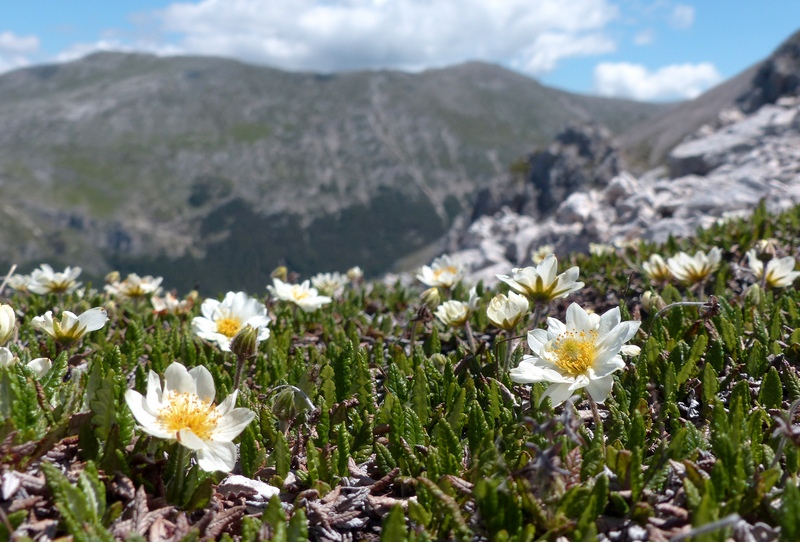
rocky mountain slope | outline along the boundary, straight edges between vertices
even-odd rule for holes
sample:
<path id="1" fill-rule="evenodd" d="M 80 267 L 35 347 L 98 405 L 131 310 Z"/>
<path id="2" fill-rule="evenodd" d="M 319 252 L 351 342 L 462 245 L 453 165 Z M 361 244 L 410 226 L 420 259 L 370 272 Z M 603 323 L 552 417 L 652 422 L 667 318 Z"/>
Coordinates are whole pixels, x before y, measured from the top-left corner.
<path id="1" fill-rule="evenodd" d="M 149 55 L 101 53 L 67 64 L 24 69 L 0 76 L 0 264 L 69 263 L 98 275 L 114 267 L 163 274 L 170 285 L 188 289 L 198 281 L 216 291 L 235 286 L 261 290 L 268 272 L 282 262 L 303 273 L 346 268 L 357 263 L 373 274 L 387 269 L 395 259 L 437 240 L 472 202 L 475 192 L 506 176 L 509 165 L 532 146 L 549 141 L 566 123 L 591 119 L 618 131 L 670 107 L 582 96 L 547 88 L 528 78 L 489 64 L 473 63 L 415 74 L 392 72 L 358 72 L 329 75 L 290 73 L 214 58 L 159 58 Z"/>
<path id="2" fill-rule="evenodd" d="M 641 239 L 663 242 L 670 236 L 690 236 L 699 228 L 750 214 L 762 200 L 769 211 L 780 212 L 800 203 L 800 98 L 784 96 L 774 104 L 768 103 L 748 115 L 738 109 L 723 111 L 717 120 L 718 129 L 706 126 L 672 150 L 668 157 L 669 167 L 660 167 L 638 177 L 623 171 L 601 186 L 587 184 L 571 193 L 546 217 L 518 213 L 506 206 L 493 215 L 483 215 L 462 232 L 452 232 L 447 250 L 470 266 L 472 278 L 495 282 L 495 273 L 507 273 L 510 268 L 530 265 L 532 252 L 548 243 L 559 253 L 575 250 L 589 251 L 591 243 L 611 245 L 610 250 Z M 587 137 L 598 134 L 590 127 L 584 129 Z"/>

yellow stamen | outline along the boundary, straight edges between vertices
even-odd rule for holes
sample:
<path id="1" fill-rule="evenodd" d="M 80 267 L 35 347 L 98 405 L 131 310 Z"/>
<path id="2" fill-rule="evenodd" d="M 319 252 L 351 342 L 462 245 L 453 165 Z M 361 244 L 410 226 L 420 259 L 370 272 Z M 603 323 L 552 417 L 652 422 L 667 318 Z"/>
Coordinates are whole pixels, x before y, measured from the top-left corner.
<path id="1" fill-rule="evenodd" d="M 433 271 L 433 274 L 436 279 L 440 278 L 441 275 L 445 273 L 449 273 L 453 275 L 454 275 L 458 272 L 454 266 L 445 266 L 447 267 L 440 268 Z"/>
<path id="2" fill-rule="evenodd" d="M 222 334 L 230 338 L 234 337 L 242 327 L 241 322 L 238 318 L 232 317 L 227 317 L 216 320 L 217 332 Z"/>
<path id="3" fill-rule="evenodd" d="M 201 400 L 197 395 L 183 392 L 170 392 L 166 399 L 167 406 L 161 409 L 156 420 L 165 431 L 177 434 L 180 430 L 187 429 L 191 430 L 195 435 L 204 440 L 209 439 L 218 422 L 219 416 L 213 403 Z"/>
<path id="4" fill-rule="evenodd" d="M 595 331 L 591 331 L 589 337 L 583 332 L 578 333 L 569 332 L 558 339 L 554 346 L 554 348 L 557 358 L 555 362 L 558 367 L 573 376 L 585 373 L 589 368 L 593 366 L 596 355 L 595 342 L 597 334 Z"/>

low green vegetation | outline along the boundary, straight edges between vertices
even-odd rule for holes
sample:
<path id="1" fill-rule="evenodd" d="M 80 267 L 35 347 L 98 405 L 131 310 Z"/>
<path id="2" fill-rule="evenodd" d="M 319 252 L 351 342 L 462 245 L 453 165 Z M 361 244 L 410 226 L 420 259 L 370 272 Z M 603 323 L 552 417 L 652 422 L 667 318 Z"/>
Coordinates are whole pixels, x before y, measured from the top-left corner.
<path id="1" fill-rule="evenodd" d="M 155 311 L 146 296 L 158 285 L 143 279 L 136 294 L 114 282 L 105 292 L 86 285 L 70 293 L 41 295 L 18 290 L 2 299 L 16 311 L 16 326 L 5 344 L 14 358 L 0 368 L 0 539 L 24 540 L 70 536 L 74 540 L 533 540 L 679 540 L 706 541 L 800 539 L 800 434 L 795 423 L 800 392 L 800 293 L 792 286 L 771 288 L 748 272 L 746 251 L 755 248 L 767 258 L 797 254 L 800 208 L 772 217 L 759 207 L 751 219 L 725 222 L 686 240 L 671 240 L 663 246 L 640 243 L 592 256 L 575 254 L 559 261 L 559 271 L 577 265 L 584 286 L 543 306 L 538 327 L 546 328 L 545 315 L 562 321 L 571 302 L 599 315 L 618 307 L 623 321 L 642 321 L 629 344 L 640 347 L 613 376 L 613 390 L 603 404 L 591 405 L 585 389 L 556 407 L 544 394 L 548 383 L 518 384 L 502 368 L 515 367 L 531 350 L 523 339 L 532 326 L 530 318 L 501 331 L 490 324 L 486 309 L 496 292 L 509 292 L 506 283 L 492 289 L 477 284 L 467 327 L 444 327 L 419 296 L 424 287 L 352 281 L 319 308 L 287 302 L 289 282 L 275 281 L 273 291 L 251 291 L 269 316 L 269 338 L 225 351 L 219 344 L 198 338 L 192 324 L 202 311 L 192 295 L 180 309 Z M 255 414 L 234 441 L 239 447 L 234 472 L 279 488 L 279 495 L 259 501 L 254 489 L 232 489 L 223 472 L 209 472 L 180 441 L 155 437 L 129 407 L 133 390 L 144 395 L 175 361 L 188 368 L 204 367 L 213 379 L 217 406 L 235 390 L 237 366 L 243 368 L 236 405 Z M 722 252 L 718 269 L 694 288 L 672 281 L 654 285 L 641 269 L 651 256 L 717 248 Z M 94 306 L 106 309 L 109 322 L 78 339 L 58 342 L 39 318 L 48 311 L 84 315 Z M 468 301 L 468 286 L 462 282 L 425 296 Z M 33 362 L 37 357 L 52 360 L 49 369 Z"/>

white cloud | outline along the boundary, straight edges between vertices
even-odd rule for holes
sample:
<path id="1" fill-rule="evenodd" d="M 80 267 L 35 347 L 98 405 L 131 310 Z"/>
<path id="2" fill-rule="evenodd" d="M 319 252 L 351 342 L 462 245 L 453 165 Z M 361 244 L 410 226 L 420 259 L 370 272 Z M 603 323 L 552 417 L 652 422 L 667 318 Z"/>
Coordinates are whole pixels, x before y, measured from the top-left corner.
<path id="1" fill-rule="evenodd" d="M 692 99 L 723 79 L 713 63 L 677 64 L 663 67 L 652 73 L 640 64 L 622 63 L 601 63 L 596 66 L 594 72 L 594 89 L 598 94 L 611 97 L 622 97 L 648 101 L 659 100 Z"/>
<path id="2" fill-rule="evenodd" d="M 31 64 L 29 55 L 37 52 L 39 48 L 39 39 L 36 35 L 20 36 L 8 31 L 5 31 L 0 34 L 0 73 L 27 66 Z"/>
<path id="3" fill-rule="evenodd" d="M 393 0 L 276 0 L 266 3 L 260 0 L 203 0 L 197 3 L 175 3 L 158 12 L 164 31 L 179 36 L 177 46 L 186 53 L 228 56 L 287 69 L 330 72 L 339 70 L 388 67 L 412 70 L 447 65 L 473 59 L 501 62 L 535 75 L 551 70 L 562 58 L 600 54 L 614 50 L 614 42 L 603 34 L 604 27 L 618 15 L 618 8 L 606 0 L 536 0 L 507 0 L 499 3 L 482 0 Z"/>
<path id="4" fill-rule="evenodd" d="M 678 4 L 673 9 L 670 18 L 670 23 L 674 28 L 681 29 L 688 29 L 693 25 L 695 17 L 695 9 L 691 6 L 683 4 Z"/>
<path id="5" fill-rule="evenodd" d="M 654 29 L 650 28 L 641 31 L 634 36 L 634 44 L 639 46 L 651 44 L 655 38 L 655 34 Z"/>
<path id="6" fill-rule="evenodd" d="M 39 47 L 39 41 L 38 37 L 34 35 L 24 36 L 18 36 L 11 32 L 5 31 L 0 34 L 0 53 L 5 54 L 27 54 L 36 52 Z"/>

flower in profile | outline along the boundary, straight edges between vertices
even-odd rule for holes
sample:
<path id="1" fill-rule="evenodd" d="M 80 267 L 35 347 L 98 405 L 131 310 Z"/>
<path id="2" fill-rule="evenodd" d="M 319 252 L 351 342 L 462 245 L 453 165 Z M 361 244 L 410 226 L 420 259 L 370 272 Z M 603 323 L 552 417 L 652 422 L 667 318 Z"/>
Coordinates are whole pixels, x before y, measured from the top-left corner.
<path id="1" fill-rule="evenodd" d="M 749 266 L 758 281 L 763 281 L 768 288 L 781 288 L 791 286 L 800 274 L 798 271 L 794 271 L 795 263 L 795 259 L 790 256 L 779 258 L 774 258 L 770 260 L 765 264 L 758 257 L 756 249 L 751 249 L 746 254 Z"/>
<path id="2" fill-rule="evenodd" d="M 111 295 L 118 298 L 134 300 L 160 294 L 161 289 L 160 285 L 163 280 L 162 276 L 155 278 L 149 275 L 142 277 L 135 273 L 131 273 L 122 281 L 117 280 L 105 285 L 105 291 Z"/>
<path id="3" fill-rule="evenodd" d="M 652 254 L 648 260 L 641 265 L 645 273 L 650 280 L 656 283 L 664 283 L 670 280 L 672 275 L 666 263 L 660 255 L 656 254 Z"/>
<path id="4" fill-rule="evenodd" d="M 41 264 L 39 268 L 34 270 L 31 274 L 27 287 L 28 291 L 42 295 L 53 293 L 61 294 L 64 293 L 68 294 L 74 292 L 82 283 L 75 281 L 82 271 L 80 267 L 66 267 L 63 272 L 55 272 L 52 267 L 47 264 Z"/>
<path id="5" fill-rule="evenodd" d="M 540 246 L 532 252 L 531 258 L 534 264 L 539 264 L 549 255 L 554 253 L 554 248 L 551 244 L 546 244 Z"/>
<path id="6" fill-rule="evenodd" d="M 512 380 L 519 383 L 551 382 L 541 398 L 550 397 L 554 405 L 562 404 L 574 391 L 585 387 L 592 398 L 599 403 L 603 403 L 610 393 L 613 385 L 613 372 L 625 367 L 620 353 L 633 353 L 633 349 L 623 349 L 624 344 L 634 336 L 641 323 L 637 321 L 621 322 L 619 307 L 612 309 L 600 316 L 588 313 L 574 302 L 567 308 L 565 324 L 554 318 L 548 318 L 548 330 L 534 329 L 528 333 L 528 342 L 533 354 L 524 356 L 518 367 L 511 370 L 509 374 Z"/>
<path id="7" fill-rule="evenodd" d="M 180 363 L 174 362 L 165 370 L 163 386 L 156 372 L 150 371 L 145 396 L 134 390 L 125 391 L 125 399 L 134 417 L 144 432 L 158 438 L 173 440 L 196 452 L 198 465 L 204 470 L 210 472 L 230 472 L 235 468 L 237 452 L 233 441 L 255 417 L 255 413 L 246 408 L 234 408 L 238 391 L 233 391 L 220 405 L 214 406 L 215 388 L 212 376 L 206 368 L 201 366 L 188 370 Z"/>
<path id="8" fill-rule="evenodd" d="M 422 292 L 420 296 L 422 303 L 432 310 L 436 308 L 440 305 L 441 301 L 441 294 L 438 288 L 434 287 L 431 287 Z"/>
<path id="9" fill-rule="evenodd" d="M 615 247 L 611 245 L 602 243 L 589 243 L 589 253 L 594 256 L 600 256 L 609 255 L 615 253 L 616 251 Z"/>
<path id="10" fill-rule="evenodd" d="M 464 276 L 466 272 L 465 266 L 460 261 L 447 255 L 443 255 L 435 259 L 430 266 L 422 266 L 416 276 L 419 281 L 430 287 L 440 287 L 449 289 L 456 285 Z"/>
<path id="11" fill-rule="evenodd" d="M 150 299 L 154 313 L 163 315 L 168 314 L 180 315 L 189 313 L 194 305 L 194 300 L 195 296 L 191 295 L 184 299 L 180 299 L 171 292 L 167 292 L 162 298 L 157 295 L 153 295 Z"/>
<path id="12" fill-rule="evenodd" d="M 684 252 L 680 252 L 667 260 L 667 267 L 674 277 L 687 284 L 692 285 L 704 281 L 714 272 L 719 268 L 721 257 L 721 249 L 718 247 L 714 247 L 707 253 L 698 250 L 693 257 Z"/>
<path id="13" fill-rule="evenodd" d="M 29 292 L 28 287 L 31 281 L 31 276 L 24 274 L 14 274 L 7 278 L 7 286 L 14 290 L 18 292 Z"/>
<path id="14" fill-rule="evenodd" d="M 78 316 L 69 311 L 62 311 L 60 320 L 53 318 L 52 311 L 48 311 L 42 316 L 33 317 L 31 323 L 36 327 L 52 336 L 57 342 L 67 345 L 73 343 L 82 338 L 85 334 L 102 328 L 108 320 L 107 312 L 104 308 L 95 307 Z"/>
<path id="15" fill-rule="evenodd" d="M 344 290 L 344 287 L 351 281 L 348 277 L 338 272 L 334 272 L 332 273 L 320 273 L 311 278 L 311 283 L 318 291 L 324 295 L 332 297 L 339 297 Z"/>
<path id="16" fill-rule="evenodd" d="M 305 281 L 301 284 L 293 284 L 287 283 L 277 278 L 273 278 L 273 285 L 267 287 L 271 294 L 283 301 L 287 301 L 295 304 L 301 308 L 304 312 L 313 312 L 322 306 L 331 302 L 331 297 L 320 295 L 316 288 L 311 287 L 308 280 Z"/>
<path id="17" fill-rule="evenodd" d="M 434 313 L 437 318 L 444 324 L 451 327 L 461 327 L 467 324 L 470 317 L 478 307 L 478 297 L 475 287 L 470 290 L 469 300 L 465 302 L 453 300 L 446 301 L 437 307 Z"/>
<path id="18" fill-rule="evenodd" d="M 16 327 L 16 316 L 12 306 L 5 304 L 0 304 L 0 345 L 4 344 L 14 335 Z"/>
<path id="19" fill-rule="evenodd" d="M 271 335 L 268 326 L 270 322 L 266 308 L 261 302 L 243 292 L 228 292 L 221 302 L 214 299 L 206 299 L 201 306 L 201 316 L 193 317 L 192 322 L 192 330 L 198 337 L 216 343 L 222 351 L 230 351 L 230 343 L 234 336 L 247 325 L 258 330 L 257 341 L 266 340 Z"/>
<path id="20" fill-rule="evenodd" d="M 27 363 L 26 365 L 34 374 L 37 378 L 41 378 L 52 368 L 52 362 L 47 358 L 35 358 Z M 12 353 L 7 347 L 0 347 L 0 366 L 6 367 L 10 367 L 19 362 L 19 358 Z"/>
<path id="21" fill-rule="evenodd" d="M 526 297 L 510 291 L 508 296 L 501 294 L 496 295 L 490 302 L 487 308 L 487 316 L 490 322 L 495 326 L 504 330 L 513 330 L 524 319 L 528 312 L 529 306 L 529 302 Z"/>
<path id="22" fill-rule="evenodd" d="M 547 303 L 554 299 L 567 297 L 571 293 L 582 288 L 585 283 L 577 281 L 579 269 L 576 265 L 560 275 L 556 275 L 557 267 L 557 260 L 554 254 L 549 254 L 537 267 L 516 268 L 512 269 L 513 276 L 503 275 L 496 275 L 498 279 L 506 283 L 515 291 L 528 297 L 530 301 L 537 303 Z"/>

